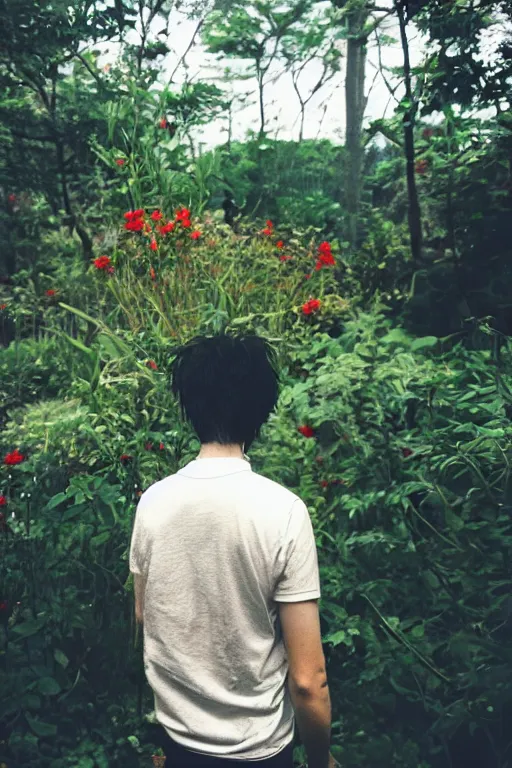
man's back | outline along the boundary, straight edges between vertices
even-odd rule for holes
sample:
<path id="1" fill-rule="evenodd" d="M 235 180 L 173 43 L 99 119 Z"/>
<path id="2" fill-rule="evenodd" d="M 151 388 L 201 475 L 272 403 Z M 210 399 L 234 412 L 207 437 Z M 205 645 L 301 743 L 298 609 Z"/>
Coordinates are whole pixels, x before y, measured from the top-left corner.
<path id="1" fill-rule="evenodd" d="M 152 486 L 141 498 L 135 523 L 130 562 L 132 571 L 145 576 L 144 627 L 146 677 L 154 691 L 157 716 L 173 740 L 190 750 L 236 759 L 262 759 L 277 753 L 293 739 L 294 718 L 291 702 L 285 684 L 288 666 L 275 602 L 300 602 L 321 597 L 315 541 L 309 515 L 303 502 L 292 492 L 253 471 L 246 460 L 234 458 L 195 459 L 176 474 Z"/>

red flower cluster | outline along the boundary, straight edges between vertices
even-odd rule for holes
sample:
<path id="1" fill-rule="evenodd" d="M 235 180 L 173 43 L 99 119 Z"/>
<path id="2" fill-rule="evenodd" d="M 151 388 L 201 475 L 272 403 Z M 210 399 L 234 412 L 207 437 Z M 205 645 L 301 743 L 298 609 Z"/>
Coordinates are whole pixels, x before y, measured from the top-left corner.
<path id="1" fill-rule="evenodd" d="M 423 160 L 418 160 L 415 165 L 415 169 L 416 173 L 420 175 L 424 175 L 426 172 L 428 168 L 428 161 L 425 159 L 421 159 Z"/>
<path id="2" fill-rule="evenodd" d="M 159 122 L 159 126 L 162 130 L 163 129 L 167 128 L 168 124 L 167 119 L 164 117 L 162 117 Z"/>
<path id="3" fill-rule="evenodd" d="M 336 263 L 334 257 L 332 253 L 331 246 L 329 242 L 325 241 L 326 242 L 322 242 L 318 248 L 319 256 L 316 265 L 316 270 L 320 270 L 324 266 L 334 266 Z"/>
<path id="4" fill-rule="evenodd" d="M 102 255 L 94 260 L 94 265 L 96 269 L 101 270 L 110 270 L 110 266 L 111 260 L 108 256 Z"/>
<path id="5" fill-rule="evenodd" d="M 156 240 L 154 239 L 153 238 L 150 244 L 150 248 L 152 251 L 156 251 L 158 249 L 158 245 Z"/>
<path id="6" fill-rule="evenodd" d="M 201 232 L 197 230 L 193 232 L 192 232 L 190 236 L 192 240 L 198 240 L 201 236 Z"/>
<path id="7" fill-rule="evenodd" d="M 47 289 L 45 293 L 47 297 L 52 297 L 56 295 L 56 290 L 54 289 Z"/>
<path id="8" fill-rule="evenodd" d="M 263 234 L 267 236 L 272 236 L 273 232 L 273 223 L 271 220 L 267 220 L 266 223 L 266 228 L 262 230 L 262 234 Z"/>
<path id="9" fill-rule="evenodd" d="M 176 213 L 176 221 L 181 223 L 182 227 L 189 228 L 191 225 L 190 217 L 191 213 L 189 209 L 184 207 L 177 210 Z"/>
<path id="10" fill-rule="evenodd" d="M 159 450 L 162 451 L 164 451 L 165 450 L 165 446 L 163 442 L 160 442 L 159 446 Z"/>
<path id="11" fill-rule="evenodd" d="M 134 211 L 129 211 L 124 214 L 124 218 L 126 219 L 125 229 L 129 231 L 141 231 L 144 227 L 144 209 L 138 209 Z"/>
<path id="12" fill-rule="evenodd" d="M 160 234 L 164 235 L 168 233 L 173 231 L 175 228 L 175 223 L 173 222 L 168 222 L 167 224 L 158 226 L 157 229 L 158 230 Z"/>
<path id="13" fill-rule="evenodd" d="M 4 304 L 0 304 L 0 311 L 2 311 L 6 309 L 7 308 L 7 304 L 3 303 Z"/>
<path id="14" fill-rule="evenodd" d="M 132 456 L 128 454 L 125 453 L 120 456 L 120 461 L 122 462 L 126 462 L 132 459 Z"/>
<path id="15" fill-rule="evenodd" d="M 280 256 L 280 261 L 285 262 L 292 259 L 293 257 L 290 255 L 284 255 L 284 254 Z"/>
<path id="16" fill-rule="evenodd" d="M 316 299 L 311 299 L 302 305 L 302 310 L 305 315 L 309 315 L 316 311 L 320 308 L 321 304 L 320 300 Z"/>
<path id="17" fill-rule="evenodd" d="M 0 507 L 6 506 L 7 504 L 7 497 L 4 495 L 0 495 Z"/>
<path id="18" fill-rule="evenodd" d="M 126 161 L 123 159 L 121 158 L 119 158 L 115 161 L 117 165 L 121 167 L 124 166 Z"/>
<path id="19" fill-rule="evenodd" d="M 146 363 L 147 367 L 148 367 L 153 370 L 158 370 L 158 367 L 155 361 L 153 360 L 148 360 Z"/>
<path id="20" fill-rule="evenodd" d="M 338 478 L 330 481 L 324 480 L 321 481 L 320 484 L 323 488 L 327 488 L 330 485 L 344 485 L 345 481 L 342 479 Z"/>
<path id="21" fill-rule="evenodd" d="M 305 425 L 298 427 L 298 431 L 305 437 L 307 438 L 311 438 L 315 436 L 314 430 L 311 426 Z"/>
<path id="22" fill-rule="evenodd" d="M 163 216 L 162 212 L 158 209 L 156 209 L 151 215 L 151 219 L 154 221 L 160 221 L 163 217 Z"/>
<path id="23" fill-rule="evenodd" d="M 276 246 L 278 249 L 282 249 L 284 246 L 284 241 L 280 240 L 278 242 L 277 240 Z"/>
<path id="24" fill-rule="evenodd" d="M 149 272 L 151 279 L 154 280 L 156 279 L 156 273 L 153 267 L 151 265 Z"/>
<path id="25" fill-rule="evenodd" d="M 25 460 L 25 456 L 20 453 L 18 449 L 15 450 L 7 454 L 4 458 L 4 464 L 13 466 L 21 463 Z"/>

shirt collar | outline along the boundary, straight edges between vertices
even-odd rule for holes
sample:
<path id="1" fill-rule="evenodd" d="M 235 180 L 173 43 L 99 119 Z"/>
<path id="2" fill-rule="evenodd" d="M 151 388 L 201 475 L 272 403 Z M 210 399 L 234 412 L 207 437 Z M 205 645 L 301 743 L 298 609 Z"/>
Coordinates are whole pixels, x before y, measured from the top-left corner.
<path id="1" fill-rule="evenodd" d="M 246 471 L 252 471 L 249 461 L 240 458 L 222 457 L 217 458 L 206 458 L 196 459 L 188 463 L 188 464 L 176 473 L 182 476 L 203 479 L 225 476 Z"/>

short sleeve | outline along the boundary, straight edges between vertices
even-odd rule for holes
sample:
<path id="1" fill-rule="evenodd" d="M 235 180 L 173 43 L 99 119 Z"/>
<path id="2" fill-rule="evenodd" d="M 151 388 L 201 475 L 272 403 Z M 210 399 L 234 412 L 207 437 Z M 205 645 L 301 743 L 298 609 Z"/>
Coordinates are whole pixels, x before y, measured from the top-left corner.
<path id="1" fill-rule="evenodd" d="M 317 599 L 321 597 L 317 550 L 313 528 L 307 507 L 299 498 L 293 505 L 285 534 L 277 557 L 276 568 L 276 584 L 273 600 L 283 602 L 297 602 L 306 600 Z"/>
<path id="2" fill-rule="evenodd" d="M 131 541 L 129 562 L 130 568 L 130 572 L 140 575 L 146 575 L 148 562 L 149 548 L 149 538 L 143 524 L 143 518 L 141 504 L 139 502 L 135 517 Z"/>

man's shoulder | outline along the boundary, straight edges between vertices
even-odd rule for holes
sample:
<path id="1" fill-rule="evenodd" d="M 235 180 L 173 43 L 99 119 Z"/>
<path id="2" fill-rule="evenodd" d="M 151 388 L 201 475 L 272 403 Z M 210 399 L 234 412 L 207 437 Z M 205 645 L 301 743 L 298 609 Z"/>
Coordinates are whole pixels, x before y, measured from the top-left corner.
<path id="1" fill-rule="evenodd" d="M 278 503 L 291 506 L 296 502 L 303 502 L 298 495 L 280 483 L 254 471 L 250 473 L 251 482 L 258 486 L 258 491 L 267 498 L 272 498 Z"/>
<path id="2" fill-rule="evenodd" d="M 169 488 L 175 481 L 177 474 L 175 473 L 165 477 L 148 486 L 142 494 L 139 500 L 139 506 L 143 509 L 149 502 L 149 504 L 153 503 L 168 492 Z"/>

